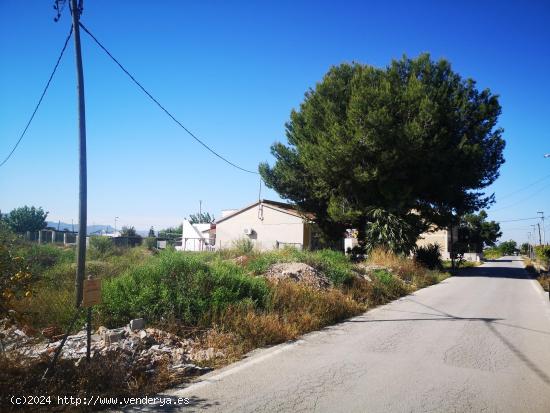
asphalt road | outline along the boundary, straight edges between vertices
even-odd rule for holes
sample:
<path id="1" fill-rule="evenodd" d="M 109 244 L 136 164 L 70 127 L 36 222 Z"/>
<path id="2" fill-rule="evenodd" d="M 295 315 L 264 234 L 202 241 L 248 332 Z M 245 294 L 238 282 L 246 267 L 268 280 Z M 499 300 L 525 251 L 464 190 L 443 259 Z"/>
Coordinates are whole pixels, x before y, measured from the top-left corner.
<path id="1" fill-rule="evenodd" d="M 518 257 L 504 257 L 389 304 L 333 327 L 307 335 L 297 342 L 257 351 L 244 360 L 203 377 L 201 381 L 182 389 L 175 389 L 165 394 L 175 397 L 188 397 L 192 404 L 179 409 L 163 408 L 170 411 L 254 412 L 479 412 L 550 412 L 550 303 L 537 282 L 529 279 Z"/>

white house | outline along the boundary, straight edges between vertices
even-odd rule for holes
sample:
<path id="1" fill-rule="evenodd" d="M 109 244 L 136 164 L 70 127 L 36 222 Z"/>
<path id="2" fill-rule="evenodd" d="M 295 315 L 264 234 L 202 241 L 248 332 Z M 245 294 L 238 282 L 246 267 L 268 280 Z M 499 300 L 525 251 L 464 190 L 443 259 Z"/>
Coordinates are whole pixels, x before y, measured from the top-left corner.
<path id="1" fill-rule="evenodd" d="M 185 219 L 182 224 L 182 233 L 181 244 L 178 242 L 175 247 L 178 251 L 204 251 L 213 249 L 214 240 L 212 228 L 212 224 L 208 223 L 196 224 L 192 224 L 187 220 Z"/>
<path id="2" fill-rule="evenodd" d="M 249 239 L 257 250 L 268 250 L 281 248 L 285 246 L 292 246 L 302 249 L 310 249 L 312 242 L 312 231 L 313 227 L 312 216 L 301 214 L 294 206 L 284 203 L 267 200 L 261 200 L 238 210 L 227 211 L 223 217 L 216 221 L 216 249 L 231 248 L 237 240 Z"/>

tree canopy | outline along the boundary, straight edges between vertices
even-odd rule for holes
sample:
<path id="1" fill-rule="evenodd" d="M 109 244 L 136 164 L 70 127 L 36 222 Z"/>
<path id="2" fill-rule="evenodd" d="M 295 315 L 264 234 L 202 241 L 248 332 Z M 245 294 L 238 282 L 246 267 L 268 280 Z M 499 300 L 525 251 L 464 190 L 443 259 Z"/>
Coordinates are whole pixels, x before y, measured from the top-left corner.
<path id="1" fill-rule="evenodd" d="M 134 226 L 123 226 L 120 232 L 120 236 L 125 237 L 140 237 L 140 235 L 138 235 L 136 230 Z"/>
<path id="2" fill-rule="evenodd" d="M 37 208 L 35 207 L 29 207 L 25 205 L 25 206 L 13 209 L 9 214 L 3 216 L 2 218 L 15 233 L 24 233 L 28 231 L 34 232 L 46 228 L 47 224 L 46 220 L 48 213 L 43 210 L 42 207 Z"/>
<path id="3" fill-rule="evenodd" d="M 353 63 L 332 67 L 315 88 L 308 91 L 298 110 L 293 110 L 286 125 L 288 144 L 274 143 L 270 149 L 276 160 L 274 165 L 260 163 L 259 170 L 265 183 L 302 210 L 316 214 L 317 222 L 325 234 L 333 238 L 340 235 L 345 228 L 358 228 L 360 239 L 366 237 L 366 227 L 373 218 L 372 212 L 382 209 L 407 221 L 420 235 L 427 222 L 448 226 L 455 214 L 471 213 L 489 205 L 493 199 L 482 191 L 497 178 L 500 165 L 504 162 L 502 154 L 505 144 L 497 121 L 501 111 L 497 96 L 486 89 L 479 91 L 474 80 L 464 79 L 452 70 L 450 63 L 444 60 L 433 62 L 427 53 L 415 59 L 404 58 L 392 61 L 386 69 Z"/>
<path id="4" fill-rule="evenodd" d="M 467 214 L 462 217 L 459 227 L 459 241 L 464 244 L 465 249 L 469 252 L 476 252 L 481 253 L 485 247 L 491 247 L 496 245 L 496 241 L 502 236 L 502 232 L 500 230 L 500 225 L 494 221 L 487 221 L 487 213 L 483 210 L 478 214 Z"/>
<path id="5" fill-rule="evenodd" d="M 497 248 L 502 254 L 503 255 L 512 255 L 519 251 L 518 250 L 516 241 L 512 240 L 508 240 L 510 241 L 505 241 L 499 244 Z"/>
<path id="6" fill-rule="evenodd" d="M 214 216 L 207 212 L 199 212 L 201 213 L 191 214 L 189 216 L 189 222 L 192 224 L 208 223 L 212 223 L 214 220 Z"/>

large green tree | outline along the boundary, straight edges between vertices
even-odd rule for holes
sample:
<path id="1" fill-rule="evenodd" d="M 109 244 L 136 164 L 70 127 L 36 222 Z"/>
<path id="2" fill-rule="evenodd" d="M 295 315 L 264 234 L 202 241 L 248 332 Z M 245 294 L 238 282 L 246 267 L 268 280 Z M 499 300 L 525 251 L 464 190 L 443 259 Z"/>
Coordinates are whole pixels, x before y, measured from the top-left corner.
<path id="1" fill-rule="evenodd" d="M 47 224 L 46 220 L 48 213 L 43 210 L 42 207 L 37 208 L 35 207 L 30 207 L 26 206 L 16 208 L 2 218 L 15 233 L 24 233 L 28 231 L 34 232 L 46 228 Z"/>
<path id="2" fill-rule="evenodd" d="M 394 60 L 386 69 L 353 63 L 332 67 L 315 88 L 308 91 L 298 110 L 293 110 L 286 126 L 288 144 L 276 143 L 270 148 L 276 160 L 274 165 L 260 164 L 259 170 L 266 184 L 304 211 L 316 213 L 318 223 L 325 234 L 332 238 L 340 236 L 344 227 L 358 228 L 360 242 L 364 245 L 368 224 L 374 220 L 373 211 L 383 210 L 408 222 L 419 234 L 428 222 L 448 226 L 457 214 L 470 213 L 487 206 L 493 199 L 482 191 L 497 178 L 500 165 L 504 162 L 502 152 L 505 144 L 497 120 L 501 110 L 497 97 L 488 90 L 478 90 L 473 80 L 463 78 L 452 70 L 447 60 L 432 61 L 429 55 L 424 54 L 415 59 Z"/>
<path id="3" fill-rule="evenodd" d="M 467 214 L 462 217 L 459 226 L 459 240 L 464 246 L 468 252 L 476 252 L 481 253 L 485 247 L 491 247 L 496 245 L 496 241 L 502 236 L 502 232 L 500 230 L 500 225 L 494 221 L 487 221 L 487 213 L 483 210 L 478 214 Z"/>

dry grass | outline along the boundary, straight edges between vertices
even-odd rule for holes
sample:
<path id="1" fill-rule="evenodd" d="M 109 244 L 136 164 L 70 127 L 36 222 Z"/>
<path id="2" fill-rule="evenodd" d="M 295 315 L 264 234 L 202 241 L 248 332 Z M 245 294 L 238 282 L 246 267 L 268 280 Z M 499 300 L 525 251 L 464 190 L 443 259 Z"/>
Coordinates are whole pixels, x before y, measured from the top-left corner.
<path id="1" fill-rule="evenodd" d="M 21 396 L 38 395 L 51 397 L 51 405 L 35 405 L 32 411 L 39 412 L 62 411 L 67 412 L 76 411 L 80 412 L 94 410 L 85 406 L 57 406 L 58 397 L 70 396 L 84 398 L 92 395 L 100 397 L 141 397 L 154 394 L 168 387 L 182 382 L 182 378 L 173 376 L 169 371 L 166 363 L 160 361 L 152 371 L 144 365 L 132 365 L 130 369 L 121 367 L 128 362 L 117 355 L 95 356 L 90 364 L 84 361 L 76 367 L 74 361 L 60 359 L 52 376 L 42 380 L 42 376 L 48 365 L 47 359 L 26 359 L 14 353 L 1 353 L 0 358 L 0 395 Z M 2 400 L 2 411 L 22 410 Z M 110 406 L 100 406 L 105 409 Z"/>
<path id="2" fill-rule="evenodd" d="M 446 275 L 425 269 L 411 259 L 378 249 L 371 252 L 368 264 L 376 264 L 390 269 L 368 272 L 372 281 L 365 280 L 359 274 L 365 275 L 365 268 L 356 267 L 341 254 L 331 251 L 304 252 L 291 249 L 267 253 L 250 252 L 245 263 L 238 265 L 221 260 L 221 253 L 190 254 L 162 253 L 155 257 L 141 249 L 133 249 L 123 255 L 109 257 L 102 261 L 90 261 L 88 270 L 109 282 L 120 283 L 134 273 L 139 285 L 135 294 L 117 296 L 120 309 L 129 309 L 128 297 L 135 299 L 149 290 L 154 293 L 167 275 L 166 290 L 180 294 L 162 302 L 156 298 L 140 302 L 129 316 L 144 316 L 149 304 L 157 306 L 162 317 L 146 317 L 149 323 L 182 336 L 195 339 L 200 349 L 213 349 L 224 354 L 197 364 L 216 368 L 238 360 L 247 352 L 256 348 L 281 343 L 363 313 L 370 307 L 383 304 L 421 288 L 441 281 Z M 161 363 L 151 368 L 126 364 L 115 356 L 95 358 L 90 367 L 84 362 L 77 368 L 72 361 L 61 361 L 55 376 L 45 382 L 39 380 L 46 367 L 46 360 L 30 361 L 11 356 L 0 359 L 0 389 L 2 394 L 15 394 L 86 395 L 135 396 L 155 393 L 182 380 L 171 376 L 166 366 Z M 16 309 L 34 327 L 39 328 L 52 324 L 62 327 L 73 313 L 74 263 L 63 262 L 49 269 L 36 284 L 37 294 L 18 303 Z M 263 274 L 274 262 L 306 262 L 332 278 L 334 288 L 319 290 L 287 280 L 275 284 L 250 274 Z M 202 310 L 193 318 L 185 318 L 179 312 L 169 311 L 175 302 L 190 304 L 181 307 Z M 102 311 L 93 311 L 100 318 Z M 243 251 L 235 251 L 230 255 L 237 255 Z"/>
<path id="3" fill-rule="evenodd" d="M 397 255 L 385 249 L 379 248 L 373 250 L 370 254 L 367 261 L 368 264 L 380 265 L 390 269 L 392 273 L 410 285 L 411 292 L 419 288 L 423 288 L 430 285 L 435 284 L 447 278 L 449 274 L 427 269 L 408 257 Z"/>
<path id="4" fill-rule="evenodd" d="M 536 263 L 532 260 L 530 258 L 524 257 L 523 260 L 524 260 L 525 268 L 527 271 L 533 274 L 537 275 L 537 280 L 543 288 L 546 291 L 550 291 L 550 276 L 548 275 L 540 275 L 539 277 L 539 273 L 536 267 Z"/>
<path id="5" fill-rule="evenodd" d="M 366 310 L 366 306 L 356 301 L 348 294 L 336 289 L 318 290 L 288 281 L 284 281 L 272 285 L 272 295 L 267 309 L 260 311 L 249 306 L 233 306 L 227 309 L 216 321 L 216 327 L 224 331 L 229 331 L 238 336 L 244 344 L 243 351 L 258 347 L 275 344 L 294 339 L 303 334 L 330 325 L 361 313 Z"/>

